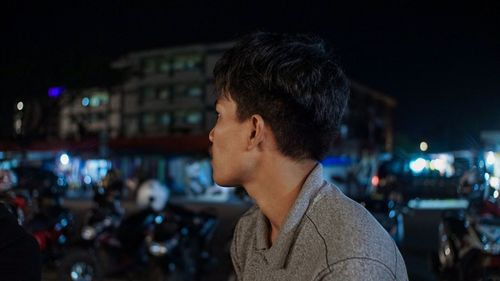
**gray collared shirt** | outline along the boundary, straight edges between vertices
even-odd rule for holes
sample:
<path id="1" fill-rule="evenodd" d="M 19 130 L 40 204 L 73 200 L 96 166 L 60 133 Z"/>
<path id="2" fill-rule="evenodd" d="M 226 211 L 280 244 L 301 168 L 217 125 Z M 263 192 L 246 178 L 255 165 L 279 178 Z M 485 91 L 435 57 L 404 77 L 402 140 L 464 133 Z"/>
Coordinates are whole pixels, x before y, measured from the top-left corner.
<path id="1" fill-rule="evenodd" d="M 405 263 L 393 240 L 367 210 L 344 195 L 336 188 L 323 180 L 322 167 L 319 163 L 308 176 L 273 245 L 269 246 L 269 221 L 256 205 L 243 215 L 237 224 L 231 249 L 231 254 L 238 281 L 275 280 L 395 280 L 399 281 L 408 280 Z"/>

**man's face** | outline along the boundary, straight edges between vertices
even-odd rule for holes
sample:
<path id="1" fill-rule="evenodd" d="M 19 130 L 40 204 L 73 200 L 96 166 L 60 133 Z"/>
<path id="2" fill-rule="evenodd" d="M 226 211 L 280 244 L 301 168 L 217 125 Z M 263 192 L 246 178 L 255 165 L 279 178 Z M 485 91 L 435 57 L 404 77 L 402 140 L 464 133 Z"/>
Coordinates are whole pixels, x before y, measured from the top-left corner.
<path id="1" fill-rule="evenodd" d="M 247 157 L 247 143 L 250 132 L 250 122 L 246 121 L 240 122 L 237 116 L 237 104 L 230 98 L 220 97 L 216 104 L 216 111 L 218 115 L 216 124 L 209 134 L 209 139 L 211 143 L 212 166 L 213 170 L 213 177 L 216 183 L 221 186 L 239 186 L 242 184 L 244 177 L 249 165 Z"/>

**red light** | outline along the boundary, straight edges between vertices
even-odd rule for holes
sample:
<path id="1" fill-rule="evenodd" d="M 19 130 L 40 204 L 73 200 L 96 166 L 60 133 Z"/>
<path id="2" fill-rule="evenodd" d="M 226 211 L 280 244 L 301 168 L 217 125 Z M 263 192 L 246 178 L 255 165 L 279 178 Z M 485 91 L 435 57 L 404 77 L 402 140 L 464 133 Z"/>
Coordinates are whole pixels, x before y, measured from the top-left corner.
<path id="1" fill-rule="evenodd" d="M 371 180 L 372 185 L 376 187 L 378 186 L 379 182 L 379 177 L 377 176 L 373 176 Z"/>

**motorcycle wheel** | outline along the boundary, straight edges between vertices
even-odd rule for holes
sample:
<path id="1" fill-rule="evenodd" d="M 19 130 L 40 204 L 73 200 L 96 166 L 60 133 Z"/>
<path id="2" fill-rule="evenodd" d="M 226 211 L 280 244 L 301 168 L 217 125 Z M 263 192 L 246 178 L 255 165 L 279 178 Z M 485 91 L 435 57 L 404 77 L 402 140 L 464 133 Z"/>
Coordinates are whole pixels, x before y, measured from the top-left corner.
<path id="1" fill-rule="evenodd" d="M 100 268 L 96 258 L 91 252 L 82 250 L 77 250 L 67 256 L 61 261 L 58 272 L 58 281 L 98 281 L 102 280 L 102 276 Z"/>

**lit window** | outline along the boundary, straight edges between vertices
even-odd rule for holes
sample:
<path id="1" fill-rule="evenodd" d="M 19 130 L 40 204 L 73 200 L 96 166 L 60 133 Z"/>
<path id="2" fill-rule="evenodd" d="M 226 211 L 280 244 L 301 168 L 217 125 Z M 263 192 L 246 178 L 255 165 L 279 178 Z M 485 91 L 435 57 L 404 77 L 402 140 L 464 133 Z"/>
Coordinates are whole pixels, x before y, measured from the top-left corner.
<path id="1" fill-rule="evenodd" d="M 188 70 L 194 69 L 201 66 L 201 63 L 202 59 L 201 55 L 198 55 L 194 54 L 196 55 L 191 55 L 186 57 L 186 59 L 185 63 L 186 69 L 190 69 Z"/>
<path id="2" fill-rule="evenodd" d="M 191 70 L 198 68 L 200 68 L 202 63 L 202 56 L 198 54 L 192 54 L 190 55 L 183 55 L 177 56 L 174 58 L 172 67 L 174 71 Z"/>
<path id="3" fill-rule="evenodd" d="M 143 62 L 143 69 L 144 73 L 149 74 L 155 73 L 156 67 L 156 63 L 155 59 L 149 58 L 151 59 L 145 59 Z"/>
<path id="4" fill-rule="evenodd" d="M 128 124 L 125 126 L 126 134 L 129 136 L 131 136 L 137 133 L 138 131 L 138 119 L 133 117 L 129 117 L 125 119 L 125 124 Z"/>
<path id="5" fill-rule="evenodd" d="M 175 116 L 178 124 L 183 125 L 195 125 L 200 124 L 202 120 L 202 116 L 201 112 L 195 111 L 179 111 L 175 113 Z"/>
<path id="6" fill-rule="evenodd" d="M 158 98 L 161 100 L 165 100 L 169 99 L 170 95 L 170 92 L 168 88 L 161 88 L 158 93 Z"/>
<path id="7" fill-rule="evenodd" d="M 170 125 L 171 121 L 171 117 L 169 113 L 163 113 L 161 116 L 161 123 L 163 126 L 167 126 Z"/>
<path id="8" fill-rule="evenodd" d="M 174 87 L 174 91 L 176 96 L 180 97 L 184 96 L 187 90 L 187 89 L 186 85 L 177 85 Z"/>
<path id="9" fill-rule="evenodd" d="M 143 90 L 143 99 L 146 101 L 154 100 L 156 95 L 155 90 L 155 89 L 151 87 L 148 87 Z"/>
<path id="10" fill-rule="evenodd" d="M 177 58 L 176 56 L 173 62 L 173 70 L 177 71 L 186 69 L 185 68 L 185 58 L 181 56 L 178 56 Z"/>
<path id="11" fill-rule="evenodd" d="M 197 86 L 196 86 L 189 88 L 187 95 L 191 97 L 198 97 L 202 96 L 203 91 L 202 91 L 201 87 Z"/>
<path id="12" fill-rule="evenodd" d="M 198 98 L 202 97 L 203 93 L 203 88 L 200 86 L 192 86 L 181 84 L 180 85 L 176 85 L 174 88 L 175 97 L 182 98 Z"/>
<path id="13" fill-rule="evenodd" d="M 92 107 L 98 107 L 109 103 L 109 96 L 107 92 L 99 91 L 97 92 L 93 92 L 93 93 L 90 99 L 89 99 L 85 97 L 82 100 L 82 104 L 83 106 L 87 106 L 89 105 Z"/>
<path id="14" fill-rule="evenodd" d="M 155 115 L 151 113 L 148 113 L 143 115 L 143 125 L 145 126 L 149 126 L 154 125 L 156 121 L 155 119 Z"/>
<path id="15" fill-rule="evenodd" d="M 201 123 L 202 117 L 201 113 L 199 112 L 192 112 L 188 114 L 186 118 L 186 123 L 191 124 L 197 124 Z"/>
<path id="16" fill-rule="evenodd" d="M 92 98 L 91 96 L 90 102 L 90 106 L 93 107 L 98 107 L 100 105 L 100 101 L 99 97 L 95 96 L 93 96 Z"/>
<path id="17" fill-rule="evenodd" d="M 172 67 L 172 63 L 171 65 L 170 59 L 166 58 L 163 58 L 160 63 L 159 67 L 159 71 L 163 73 L 169 73 Z"/>

